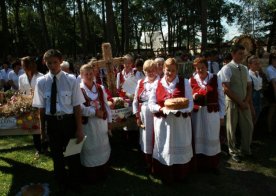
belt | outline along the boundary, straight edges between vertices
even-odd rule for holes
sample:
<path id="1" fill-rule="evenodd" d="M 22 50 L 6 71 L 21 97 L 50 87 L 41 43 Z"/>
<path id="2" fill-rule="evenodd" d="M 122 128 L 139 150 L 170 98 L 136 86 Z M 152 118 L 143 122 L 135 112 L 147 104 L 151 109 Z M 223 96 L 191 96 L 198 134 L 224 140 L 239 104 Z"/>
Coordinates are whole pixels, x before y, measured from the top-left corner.
<path id="1" fill-rule="evenodd" d="M 46 120 L 59 120 L 68 119 L 74 117 L 74 114 L 64 114 L 62 115 L 48 115 L 44 116 L 46 117 Z"/>
<path id="2" fill-rule="evenodd" d="M 192 115 L 190 114 L 192 113 L 188 112 L 183 113 L 179 111 L 174 114 L 176 116 L 174 117 L 178 117 L 183 116 L 181 117 L 186 118 Z M 158 118 L 162 117 L 165 118 L 167 117 L 167 114 L 165 114 L 162 112 L 156 112 L 158 113 L 154 113 L 154 116 Z"/>

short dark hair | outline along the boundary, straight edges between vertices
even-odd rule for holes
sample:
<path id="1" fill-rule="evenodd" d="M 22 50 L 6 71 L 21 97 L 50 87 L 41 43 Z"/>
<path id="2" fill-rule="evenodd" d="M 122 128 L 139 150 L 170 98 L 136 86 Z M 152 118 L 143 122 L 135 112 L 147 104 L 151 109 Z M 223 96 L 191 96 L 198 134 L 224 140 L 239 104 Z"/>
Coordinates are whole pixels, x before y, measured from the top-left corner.
<path id="1" fill-rule="evenodd" d="M 240 50 L 245 50 L 245 47 L 243 45 L 239 44 L 236 44 L 231 47 L 231 52 L 235 53 Z"/>
<path id="2" fill-rule="evenodd" d="M 269 56 L 269 65 L 271 65 L 273 60 L 276 59 L 276 53 L 271 53 Z"/>
<path id="3" fill-rule="evenodd" d="M 135 66 L 138 67 L 143 67 L 144 60 L 141 58 L 139 58 L 135 60 Z"/>
<path id="4" fill-rule="evenodd" d="M 62 57 L 62 54 L 59 50 L 55 49 L 50 49 L 48 50 L 44 53 L 43 58 L 44 60 L 51 57 L 56 57 L 60 59 L 61 61 Z"/>
<path id="5" fill-rule="evenodd" d="M 21 61 L 18 59 L 16 59 L 16 60 L 12 62 L 12 68 L 14 69 L 17 65 L 21 66 Z"/>

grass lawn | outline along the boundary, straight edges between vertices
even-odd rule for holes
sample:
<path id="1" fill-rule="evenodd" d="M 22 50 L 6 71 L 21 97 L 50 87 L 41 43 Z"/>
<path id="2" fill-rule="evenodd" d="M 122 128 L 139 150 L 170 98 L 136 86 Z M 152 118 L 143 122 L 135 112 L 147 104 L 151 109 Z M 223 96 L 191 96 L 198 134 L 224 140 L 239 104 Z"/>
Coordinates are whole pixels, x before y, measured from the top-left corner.
<path id="1" fill-rule="evenodd" d="M 127 145 L 122 138 L 121 131 L 116 131 L 110 140 L 112 149 L 110 174 L 105 182 L 99 184 L 83 187 L 83 195 L 129 195 L 133 196 L 148 195 L 242 195 L 276 195 L 276 136 L 259 136 L 253 143 L 252 147 L 255 158 L 246 160 L 239 164 L 232 162 L 227 155 L 222 155 L 220 168 L 221 172 L 220 176 L 209 173 L 199 173 L 191 174 L 187 182 L 183 183 L 177 183 L 170 186 L 162 185 L 161 181 L 149 175 L 145 172 L 143 160 L 139 151 L 133 146 Z M 50 195 L 55 195 L 56 186 L 53 180 L 53 168 L 51 159 L 47 156 L 41 155 L 39 159 L 34 159 L 34 155 L 35 151 L 32 144 L 32 136 L 17 136 L 9 137 L 0 137 L 0 195 L 15 195 L 20 189 L 23 186 L 30 183 L 48 183 L 52 194 Z"/>

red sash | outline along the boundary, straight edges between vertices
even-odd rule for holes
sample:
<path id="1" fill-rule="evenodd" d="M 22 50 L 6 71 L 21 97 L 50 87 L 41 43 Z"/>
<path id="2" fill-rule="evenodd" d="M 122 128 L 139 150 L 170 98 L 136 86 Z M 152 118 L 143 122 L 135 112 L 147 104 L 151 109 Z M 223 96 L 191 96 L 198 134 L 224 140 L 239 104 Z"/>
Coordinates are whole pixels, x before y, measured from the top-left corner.
<path id="1" fill-rule="evenodd" d="M 100 103 L 101 107 L 101 110 L 105 111 L 104 112 L 103 119 L 106 120 L 107 116 L 106 108 L 105 107 L 104 98 L 103 91 L 101 87 L 102 86 L 96 83 L 96 85 L 95 83 L 98 94 L 98 99 Z M 85 89 L 81 88 L 83 95 L 84 95 L 85 101 L 84 105 L 87 107 L 88 107 L 92 104 L 90 104 L 92 100 L 91 99 L 86 93 Z"/>

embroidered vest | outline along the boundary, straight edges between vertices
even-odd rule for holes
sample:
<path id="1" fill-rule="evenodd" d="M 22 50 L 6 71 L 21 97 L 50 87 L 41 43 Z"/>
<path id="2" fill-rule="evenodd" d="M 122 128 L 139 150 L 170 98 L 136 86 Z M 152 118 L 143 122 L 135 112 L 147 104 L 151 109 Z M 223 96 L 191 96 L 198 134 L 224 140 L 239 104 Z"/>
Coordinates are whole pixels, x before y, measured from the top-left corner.
<path id="1" fill-rule="evenodd" d="M 157 88 L 156 91 L 156 100 L 158 105 L 162 107 L 164 107 L 164 103 L 166 99 L 170 98 L 185 97 L 185 89 L 184 78 L 179 77 L 179 81 L 176 85 L 174 90 L 172 93 L 168 93 L 166 89 L 164 87 L 161 82 L 161 78 L 158 82 Z M 186 118 L 192 114 L 190 113 L 183 113 L 179 111 L 175 114 L 173 114 L 177 117 L 179 117 L 182 115 L 183 118 Z M 160 117 L 166 118 L 167 115 L 162 112 L 158 112 L 153 115 L 159 118 Z"/>
<path id="2" fill-rule="evenodd" d="M 179 76 L 179 81 L 176 85 L 174 91 L 172 93 L 168 93 L 166 89 L 163 86 L 161 82 L 161 78 L 158 82 L 158 83 L 156 91 L 156 98 L 157 104 L 161 106 L 162 107 L 164 107 L 164 103 L 166 99 L 171 98 L 181 97 L 185 97 L 185 90 L 184 79 L 180 77 Z"/>
<path id="3" fill-rule="evenodd" d="M 219 110 L 218 98 L 217 83 L 217 75 L 214 74 L 212 79 L 209 80 L 206 86 L 207 90 L 207 93 L 204 99 L 194 100 L 194 111 L 197 112 L 199 108 L 199 106 L 207 106 L 207 109 L 209 113 L 212 112 L 218 112 Z M 192 93 L 194 94 L 198 92 L 201 89 L 196 80 L 194 77 L 191 77 L 191 81 Z"/>

